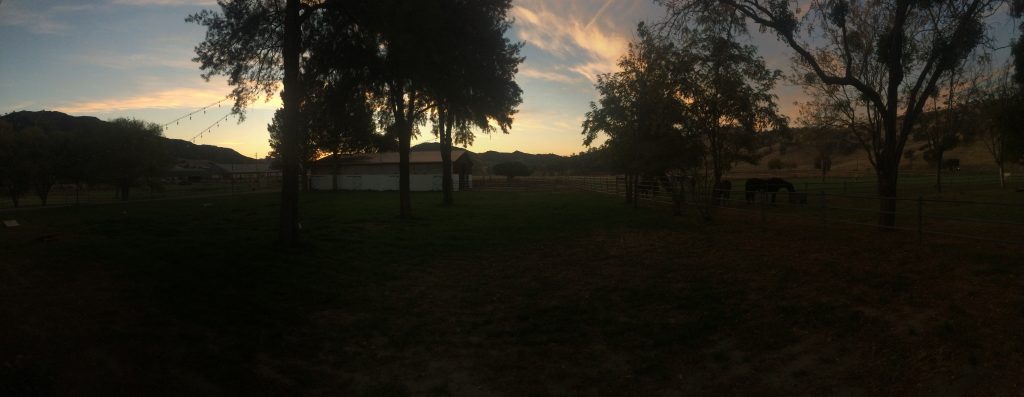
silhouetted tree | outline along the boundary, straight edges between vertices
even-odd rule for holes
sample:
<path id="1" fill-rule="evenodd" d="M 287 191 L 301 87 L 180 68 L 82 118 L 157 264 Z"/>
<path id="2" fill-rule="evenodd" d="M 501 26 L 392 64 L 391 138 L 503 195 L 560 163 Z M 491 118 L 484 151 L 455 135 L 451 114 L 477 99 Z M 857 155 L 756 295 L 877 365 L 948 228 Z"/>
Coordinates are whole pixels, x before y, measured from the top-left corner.
<path id="1" fill-rule="evenodd" d="M 13 126 L 5 121 L 0 120 L 0 184 L 7 192 L 15 208 L 20 205 L 20 198 L 31 186 L 30 176 L 32 168 L 31 157 L 23 135 L 18 133 Z"/>
<path id="2" fill-rule="evenodd" d="M 977 109 L 974 103 L 979 100 L 982 93 L 978 83 L 983 79 L 982 68 L 988 63 L 987 56 L 979 59 L 970 59 L 962 61 L 960 65 L 952 69 L 944 79 L 938 84 L 931 100 L 932 105 L 920 118 L 920 125 L 913 134 L 913 139 L 926 142 L 924 157 L 936 167 L 936 190 L 942 192 L 942 174 L 944 167 L 944 156 L 945 152 L 973 139 L 976 123 L 975 113 Z"/>
<path id="3" fill-rule="evenodd" d="M 614 73 L 599 75 L 595 86 L 599 95 L 598 102 L 592 102 L 583 124 L 584 145 L 591 146 L 602 135 L 607 137 L 604 146 L 612 155 L 617 165 L 626 175 L 626 202 L 635 204 L 638 193 L 636 186 L 646 176 L 662 177 L 669 172 L 679 173 L 691 169 L 700 162 L 701 154 L 691 152 L 696 137 L 684 128 L 684 98 L 681 94 L 681 72 L 690 69 L 686 63 L 690 61 L 673 43 L 657 35 L 642 24 L 638 28 L 638 39 L 618 62 L 620 70 Z"/>
<path id="4" fill-rule="evenodd" d="M 768 69 L 754 46 L 740 44 L 729 29 L 709 29 L 703 30 L 681 29 L 676 32 L 676 38 L 687 51 L 688 62 L 684 62 L 689 71 L 682 73 L 681 95 L 685 98 L 685 125 L 694 133 L 702 136 L 706 150 L 708 167 L 712 173 L 711 185 L 721 183 L 722 175 L 738 162 L 756 163 L 758 159 L 756 151 L 758 134 L 785 129 L 787 124 L 786 118 L 779 115 L 775 96 L 772 92 L 776 81 L 781 77 L 781 72 Z"/>
<path id="5" fill-rule="evenodd" d="M 172 160 L 166 154 L 162 148 L 158 139 L 162 136 L 162 127 L 156 124 L 134 119 L 119 118 L 110 121 L 112 131 L 107 136 L 107 141 L 103 142 L 106 150 L 101 159 L 103 163 L 104 175 L 118 188 L 119 196 L 122 200 L 129 200 L 131 187 L 142 184 L 152 189 L 159 188 L 160 178 L 172 164 Z"/>
<path id="6" fill-rule="evenodd" d="M 194 61 L 199 62 L 205 79 L 218 75 L 225 75 L 234 88 L 230 96 L 235 100 L 233 111 L 241 116 L 248 105 L 259 98 L 274 95 L 280 87 L 283 104 L 281 132 L 282 187 L 279 238 L 285 244 L 293 243 L 298 237 L 298 179 L 300 146 L 306 133 L 299 127 L 300 107 L 305 95 L 299 78 L 303 60 L 303 24 L 319 10 L 327 7 L 338 8 L 352 6 L 353 2 L 327 1 L 309 3 L 298 0 L 219 0 L 220 12 L 206 10 L 188 17 L 185 21 L 198 24 L 207 28 L 205 39 L 195 49 L 197 56 Z"/>
<path id="7" fill-rule="evenodd" d="M 823 84 L 850 88 L 856 91 L 857 103 L 863 103 L 876 120 L 878 128 L 870 128 L 870 144 L 878 181 L 878 192 L 881 197 L 879 224 L 886 227 L 894 226 L 898 170 L 905 144 L 936 85 L 986 38 L 988 30 L 985 19 L 1007 0 L 931 1 L 889 0 L 878 1 L 848 0 L 813 2 L 801 8 L 801 2 L 793 0 L 658 0 L 669 8 L 669 22 L 672 27 L 699 25 L 705 29 L 729 29 L 745 33 L 748 22 L 774 33 L 795 52 L 798 63 Z"/>
<path id="8" fill-rule="evenodd" d="M 522 102 L 522 91 L 514 79 L 519 65 L 523 59 L 519 55 L 522 44 L 513 43 L 505 36 L 512 22 L 506 17 L 511 5 L 511 0 L 450 0 L 438 2 L 444 16 L 458 23 L 450 23 L 432 34 L 440 42 L 449 44 L 440 48 L 438 56 L 433 57 L 443 63 L 436 68 L 439 74 L 431 91 L 437 102 L 433 117 L 434 133 L 439 138 L 443 169 L 442 176 L 443 204 L 448 205 L 453 202 L 452 151 L 454 144 L 473 145 L 475 128 L 490 133 L 494 128 L 492 121 L 504 134 L 509 132 L 517 106 Z"/>
<path id="9" fill-rule="evenodd" d="M 1000 186 L 1005 188 L 1005 170 L 1007 161 L 1024 161 L 1024 131 L 1021 127 L 1024 123 L 1024 101 L 1022 97 L 1020 87 L 1014 84 L 1009 74 L 992 77 L 995 83 L 986 90 L 984 99 L 977 102 L 978 126 L 978 137 L 992 157 L 999 173 Z"/>

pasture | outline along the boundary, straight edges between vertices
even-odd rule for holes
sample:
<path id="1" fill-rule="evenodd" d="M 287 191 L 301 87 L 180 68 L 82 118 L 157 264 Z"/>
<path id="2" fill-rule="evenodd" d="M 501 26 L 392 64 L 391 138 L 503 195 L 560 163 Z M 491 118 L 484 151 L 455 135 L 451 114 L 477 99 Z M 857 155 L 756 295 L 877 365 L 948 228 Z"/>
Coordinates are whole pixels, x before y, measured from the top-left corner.
<path id="1" fill-rule="evenodd" d="M 0 232 L 0 394 L 337 395 L 626 395 L 958 394 L 1007 395 L 1021 391 L 1024 365 L 1024 271 L 1020 264 L 1021 247 L 945 238 L 918 243 L 914 233 L 838 225 L 823 233 L 816 223 L 782 217 L 764 225 L 723 209 L 717 222 L 704 225 L 654 209 L 630 209 L 614 197 L 569 190 L 548 192 L 484 191 L 457 193 L 455 207 L 441 207 L 439 194 L 414 194 L 414 220 L 397 220 L 397 193 L 304 193 L 301 208 L 303 244 L 286 250 L 274 245 L 277 195 L 265 194 L 6 212 L 23 224 Z"/>

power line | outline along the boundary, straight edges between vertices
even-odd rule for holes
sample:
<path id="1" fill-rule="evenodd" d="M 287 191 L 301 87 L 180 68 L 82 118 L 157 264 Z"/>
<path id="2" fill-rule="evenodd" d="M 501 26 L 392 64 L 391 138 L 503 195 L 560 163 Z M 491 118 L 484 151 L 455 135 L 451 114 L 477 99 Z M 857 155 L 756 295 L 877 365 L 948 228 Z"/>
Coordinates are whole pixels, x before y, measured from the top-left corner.
<path id="1" fill-rule="evenodd" d="M 209 109 L 215 106 L 219 108 L 221 104 L 230 98 L 225 98 L 206 106 L 200 108 L 196 110 L 186 114 L 162 125 L 163 129 L 173 124 L 177 125 L 181 121 L 187 118 L 191 121 L 191 117 L 202 112 L 203 114 Z"/>
<path id="2" fill-rule="evenodd" d="M 189 140 L 190 142 L 195 143 L 196 140 L 200 138 L 205 134 L 210 132 L 213 128 L 219 127 L 219 124 L 229 118 L 233 114 L 229 112 L 229 113 L 225 115 L 209 126 L 203 130 L 198 133 Z"/>

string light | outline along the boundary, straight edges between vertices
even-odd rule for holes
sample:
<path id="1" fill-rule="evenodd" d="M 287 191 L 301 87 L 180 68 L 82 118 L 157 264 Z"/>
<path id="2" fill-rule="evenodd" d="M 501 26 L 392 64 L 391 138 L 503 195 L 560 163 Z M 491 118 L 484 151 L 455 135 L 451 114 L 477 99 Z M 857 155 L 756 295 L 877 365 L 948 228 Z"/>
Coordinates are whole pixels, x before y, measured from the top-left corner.
<path id="1" fill-rule="evenodd" d="M 197 114 L 201 112 L 206 115 L 206 111 L 214 106 L 220 108 L 223 102 L 231 98 L 227 98 L 227 97 L 218 101 L 202 107 L 186 114 L 168 122 L 162 125 L 165 128 L 172 124 L 179 125 L 179 122 L 185 119 L 192 120 L 192 116 Z"/>
<path id="2" fill-rule="evenodd" d="M 196 139 L 201 139 L 205 134 L 211 132 L 212 129 L 219 127 L 219 123 L 227 119 L 233 115 L 230 112 L 225 115 L 201 131 L 190 139 L 189 141 L 195 143 Z"/>

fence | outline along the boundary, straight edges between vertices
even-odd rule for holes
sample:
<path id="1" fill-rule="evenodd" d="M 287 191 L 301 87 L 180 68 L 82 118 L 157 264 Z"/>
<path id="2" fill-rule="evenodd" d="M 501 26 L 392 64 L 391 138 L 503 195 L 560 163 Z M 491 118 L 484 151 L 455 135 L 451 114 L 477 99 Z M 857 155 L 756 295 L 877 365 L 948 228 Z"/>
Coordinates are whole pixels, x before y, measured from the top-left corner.
<path id="1" fill-rule="evenodd" d="M 160 188 L 132 187 L 129 193 L 129 201 L 137 201 L 229 195 L 246 193 L 279 191 L 281 185 L 280 178 L 267 178 L 256 179 L 224 179 L 190 183 L 165 183 Z M 94 186 L 63 184 L 53 186 L 48 196 L 46 206 L 63 206 L 111 203 L 123 201 L 118 190 L 109 185 L 98 185 Z M 18 208 L 27 208 L 42 207 L 42 202 L 31 189 L 20 197 Z M 13 202 L 8 196 L 0 200 L 0 210 L 15 210 Z"/>
<path id="2" fill-rule="evenodd" d="M 847 194 L 830 192 L 823 189 L 813 192 L 805 191 L 771 193 L 767 192 L 755 192 L 748 195 L 741 186 L 735 191 L 716 191 L 713 197 L 704 197 L 695 201 L 692 196 L 683 195 L 680 204 L 691 207 L 698 205 L 710 206 L 714 209 L 744 213 L 751 219 L 767 223 L 774 217 L 797 218 L 817 222 L 824 226 L 842 224 L 872 227 L 880 227 L 878 221 L 883 214 L 895 217 L 895 224 L 891 229 L 915 233 L 921 241 L 927 236 L 941 236 L 1024 245 L 1024 205 L 1007 203 L 926 198 L 922 196 L 890 198 L 895 204 L 895 211 L 880 210 L 882 198 L 866 194 Z M 624 197 L 626 191 L 624 177 L 559 177 L 557 181 L 549 182 L 547 186 L 570 186 L 577 189 Z M 674 205 L 672 194 L 658 183 L 641 183 L 638 188 L 639 203 L 666 207 Z M 535 182 L 533 186 L 544 186 Z"/>

